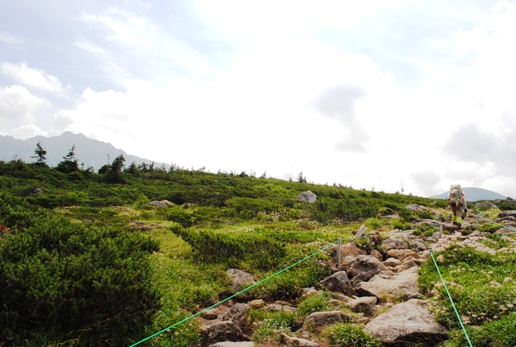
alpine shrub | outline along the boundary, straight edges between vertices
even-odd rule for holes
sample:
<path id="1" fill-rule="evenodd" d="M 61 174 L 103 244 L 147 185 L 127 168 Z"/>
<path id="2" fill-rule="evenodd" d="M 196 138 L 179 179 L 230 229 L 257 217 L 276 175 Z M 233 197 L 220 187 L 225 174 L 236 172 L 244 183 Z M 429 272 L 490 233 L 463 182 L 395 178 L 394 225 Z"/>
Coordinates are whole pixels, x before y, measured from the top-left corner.
<path id="1" fill-rule="evenodd" d="M 18 222 L 16 230 L 0 240 L 0 337 L 0 341 L 9 341 L 15 345 L 26 345 L 27 340 L 33 345 L 61 344 L 68 340 L 83 346 L 124 346 L 141 335 L 159 306 L 159 296 L 151 283 L 149 253 L 158 250 L 158 244 L 149 238 L 117 228 L 87 227 L 83 224 L 72 222 L 64 218 L 40 212 L 38 221 L 31 220 L 26 227 Z"/>

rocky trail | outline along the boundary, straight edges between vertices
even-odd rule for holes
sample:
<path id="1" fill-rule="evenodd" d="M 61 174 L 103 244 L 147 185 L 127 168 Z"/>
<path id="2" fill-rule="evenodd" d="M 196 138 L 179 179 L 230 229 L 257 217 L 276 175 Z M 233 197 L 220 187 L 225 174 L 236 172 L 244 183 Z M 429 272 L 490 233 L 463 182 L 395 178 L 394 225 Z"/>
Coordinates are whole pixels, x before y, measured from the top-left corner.
<path id="1" fill-rule="evenodd" d="M 260 344 L 248 340 L 256 326 L 249 320 L 249 313 L 252 308 L 262 310 L 296 312 L 296 302 L 252 300 L 248 301 L 236 298 L 205 312 L 198 318 L 201 324 L 202 347 L 281 347 L 285 346 L 320 347 L 329 346 L 317 336 L 325 327 L 337 323 L 352 323 L 361 324 L 368 335 L 376 338 L 385 345 L 394 346 L 408 344 L 426 345 L 431 346 L 447 339 L 448 333 L 447 329 L 436 322 L 431 312 L 432 303 L 419 292 L 418 272 L 422 263 L 429 259 L 430 253 L 442 250 L 455 244 L 465 244 L 483 252 L 496 252 L 480 242 L 486 237 L 474 227 L 484 222 L 470 214 L 463 223 L 463 229 L 468 228 L 468 234 L 463 235 L 454 224 L 441 222 L 445 234 L 437 232 L 430 236 L 416 235 L 412 232 L 389 231 L 368 236 L 371 244 L 379 246 L 367 251 L 351 242 L 341 245 L 341 264 L 332 263 L 333 274 L 319 282 L 321 287 L 333 294 L 331 300 L 335 309 L 322 312 L 315 312 L 307 316 L 299 327 L 287 334 L 282 333 L 281 343 Z M 235 293 L 244 285 L 255 281 L 251 274 L 235 269 L 231 269 L 226 272 L 232 280 Z M 498 220 L 511 223 L 516 217 L 516 211 L 503 211 Z M 425 224 L 436 226 L 436 220 L 419 220 L 412 223 L 414 228 Z M 324 292 L 313 288 L 303 288 L 303 297 Z M 406 208 L 427 209 L 421 206 L 412 205 Z M 501 234 L 511 232 L 502 228 L 496 232 Z M 505 251 L 516 251 L 516 245 L 512 239 L 512 249 Z M 335 254 L 338 246 L 334 246 L 331 251 Z"/>

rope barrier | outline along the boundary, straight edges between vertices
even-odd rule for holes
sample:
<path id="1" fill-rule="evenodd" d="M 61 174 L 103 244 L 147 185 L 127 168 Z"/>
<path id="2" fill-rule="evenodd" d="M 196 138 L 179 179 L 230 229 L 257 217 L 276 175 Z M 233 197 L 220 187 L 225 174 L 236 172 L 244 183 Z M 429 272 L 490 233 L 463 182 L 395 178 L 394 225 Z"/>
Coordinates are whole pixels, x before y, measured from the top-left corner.
<path id="1" fill-rule="evenodd" d="M 130 347 L 134 347 L 159 335 L 166 331 L 171 329 L 187 321 L 192 319 L 209 310 L 216 307 L 221 304 L 251 289 L 265 282 L 299 264 L 311 258 L 321 252 L 325 250 L 338 242 L 338 240 L 324 247 L 309 255 L 281 270 L 240 291 L 219 302 L 196 313 L 186 318 L 145 338 L 129 346 Z"/>
<path id="2" fill-rule="evenodd" d="M 464 325 L 460 316 L 456 308 L 450 293 L 443 278 L 439 268 L 435 259 L 432 252 L 430 252 L 431 257 L 439 275 L 449 299 L 456 315 L 459 322 L 468 342 L 470 347 L 473 347 Z"/>
<path id="3" fill-rule="evenodd" d="M 483 217 L 481 212 L 478 212 L 480 213 L 476 215 L 476 217 L 493 223 L 499 225 L 500 225 L 509 230 L 513 230 L 511 231 L 516 232 L 516 228 L 510 226 L 504 225 L 504 224 L 493 221 L 484 217 Z"/>
<path id="4" fill-rule="evenodd" d="M 339 241 L 337 241 L 327 245 L 324 247 L 309 255 L 281 270 L 238 292 L 221 301 L 185 318 L 184 319 L 145 338 L 129 346 L 130 347 L 134 347 L 159 335 L 179 325 L 196 317 L 209 310 L 218 306 L 223 303 L 228 301 L 233 298 L 273 278 L 286 271 L 311 258 L 330 247 L 334 245 Z M 447 294 L 457 318 L 468 342 L 470 347 L 473 347 L 470 339 L 461 318 L 457 310 L 450 293 L 432 252 L 430 251 L 431 258 Z M 516 229 L 490 220 L 483 217 L 479 213 L 478 217 L 503 226 L 509 229 L 516 231 Z M 442 227 L 442 223 L 433 218 L 433 220 Z M 358 237 L 369 237 L 371 234 L 366 234 Z M 345 240 L 349 241 L 358 238 L 354 237 Z M 345 241 L 342 238 L 340 241 Z M 411 231 L 411 229 L 406 231 Z"/>

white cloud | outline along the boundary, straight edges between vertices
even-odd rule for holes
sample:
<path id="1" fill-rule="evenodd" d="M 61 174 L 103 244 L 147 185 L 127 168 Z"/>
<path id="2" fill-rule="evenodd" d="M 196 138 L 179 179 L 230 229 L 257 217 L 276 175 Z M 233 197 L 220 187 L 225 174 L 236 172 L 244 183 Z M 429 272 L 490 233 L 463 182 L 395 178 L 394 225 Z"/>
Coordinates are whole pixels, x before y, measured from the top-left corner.
<path id="1" fill-rule="evenodd" d="M 46 110 L 50 110 L 52 104 L 47 100 L 31 94 L 24 86 L 14 85 L 9 87 L 0 87 L 0 121 L 4 124 L 12 125 L 13 124 L 18 124 L 23 125 L 26 123 L 34 122 L 36 120 L 34 114 L 39 111 Z"/>
<path id="2" fill-rule="evenodd" d="M 31 68 L 25 63 L 16 63 L 18 64 L 4 62 L 0 64 L 0 70 L 3 75 L 9 77 L 14 81 L 28 88 L 51 93 L 56 95 L 65 96 L 66 94 L 65 90 L 62 86 L 60 81 L 55 77 L 41 70 Z"/>
<path id="3" fill-rule="evenodd" d="M 207 22 L 211 24 L 217 32 L 239 39 L 251 40 L 275 37 L 292 34 L 307 33 L 317 30 L 340 28 L 352 28 L 362 21 L 373 16 L 382 9 L 401 5 L 404 1 L 395 0 L 391 1 L 376 1 L 344 2 L 336 0 L 328 0 L 316 2 L 304 0 L 277 1 L 267 0 L 253 2 L 233 0 L 225 0 L 221 1 L 200 1 L 197 6 Z"/>
<path id="4" fill-rule="evenodd" d="M 11 130 L 10 135 L 18 139 L 26 139 L 39 135 L 45 136 L 49 136 L 49 135 L 40 129 L 40 128 L 33 124 L 25 124 L 27 125 L 22 125 Z"/>

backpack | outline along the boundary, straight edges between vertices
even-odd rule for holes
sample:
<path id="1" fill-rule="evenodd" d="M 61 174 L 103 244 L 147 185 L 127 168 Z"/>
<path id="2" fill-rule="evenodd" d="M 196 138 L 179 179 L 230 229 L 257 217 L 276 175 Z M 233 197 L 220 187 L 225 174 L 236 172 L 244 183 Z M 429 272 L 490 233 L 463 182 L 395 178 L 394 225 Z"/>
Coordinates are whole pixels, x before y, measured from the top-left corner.
<path id="1" fill-rule="evenodd" d="M 457 206 L 461 205 L 460 204 L 461 197 L 462 193 L 462 189 L 460 185 L 461 184 L 455 184 L 450 187 L 450 192 L 448 198 L 448 200 L 450 204 L 454 204 Z"/>

